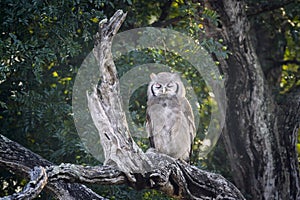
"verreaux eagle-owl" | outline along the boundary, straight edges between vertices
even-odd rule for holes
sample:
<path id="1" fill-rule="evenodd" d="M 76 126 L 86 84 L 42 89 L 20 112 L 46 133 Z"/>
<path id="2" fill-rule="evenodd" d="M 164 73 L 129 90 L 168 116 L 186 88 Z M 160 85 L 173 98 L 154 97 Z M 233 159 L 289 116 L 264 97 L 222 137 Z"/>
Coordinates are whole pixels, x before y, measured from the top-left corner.
<path id="1" fill-rule="evenodd" d="M 147 99 L 146 126 L 151 147 L 157 150 L 158 152 L 166 154 L 174 158 L 189 161 L 192 148 L 193 141 L 195 137 L 195 125 L 193 113 L 190 104 L 185 96 L 186 94 L 184 85 L 180 78 L 179 73 L 161 72 L 157 74 L 152 73 L 150 76 L 151 80 L 148 86 L 147 94 L 148 100 Z"/>

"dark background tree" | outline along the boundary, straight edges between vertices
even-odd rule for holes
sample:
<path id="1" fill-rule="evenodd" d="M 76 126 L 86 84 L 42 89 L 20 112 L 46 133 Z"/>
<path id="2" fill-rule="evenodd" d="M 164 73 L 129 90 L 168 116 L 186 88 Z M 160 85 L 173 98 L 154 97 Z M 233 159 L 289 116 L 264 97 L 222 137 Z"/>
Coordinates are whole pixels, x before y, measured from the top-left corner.
<path id="1" fill-rule="evenodd" d="M 226 80 L 226 91 L 228 103 L 226 126 L 218 145 L 208 157 L 199 159 L 194 153 L 193 164 L 205 169 L 218 172 L 234 182 L 249 199 L 276 199 L 276 193 L 279 199 L 295 199 L 299 192 L 299 176 L 296 150 L 297 136 L 299 128 L 299 75 L 299 1 L 245 1 L 238 3 L 231 1 L 192 2 L 188 1 L 70 1 L 66 2 L 28 1 L 15 2 L 6 0 L 1 2 L 1 24 L 0 111 L 1 133 L 55 163 L 67 162 L 83 164 L 99 164 L 82 146 L 76 132 L 72 117 L 71 102 L 73 81 L 83 60 L 93 47 L 93 35 L 97 30 L 98 22 L 106 16 L 110 16 L 119 8 L 129 12 L 122 30 L 146 26 L 155 26 L 172 28 L 186 33 L 198 39 L 202 45 L 214 55 Z M 207 127 L 210 117 L 210 99 L 205 85 L 186 64 L 175 57 L 167 56 L 157 50 L 146 50 L 142 52 L 135 52 L 116 62 L 120 74 L 139 64 L 153 62 L 168 64 L 184 74 L 192 83 L 195 91 L 199 97 L 201 122 L 198 135 L 201 136 Z M 165 198 L 153 191 L 135 192 L 132 188 L 122 187 L 96 187 L 100 195 L 110 198 L 129 198 L 144 199 Z M 26 182 L 22 179 L 11 175 L 8 171 L 1 169 L 2 196 L 13 192 Z M 141 89 L 133 95 L 131 105 L 132 117 L 136 123 L 143 123 L 145 99 L 137 98 L 145 92 Z M 137 141 L 143 148 L 147 148 L 147 141 Z M 41 198 L 47 198 L 45 193 Z"/>
<path id="2" fill-rule="evenodd" d="M 226 60 L 221 61 L 221 68 L 227 77 L 226 88 L 228 103 L 227 123 L 223 135 L 226 150 L 234 176 L 233 180 L 248 198 L 253 199 L 299 199 L 299 175 L 296 148 L 296 143 L 300 121 L 299 108 L 300 103 L 299 99 L 300 95 L 299 80 L 299 66 L 290 61 L 297 61 L 297 57 L 290 57 L 290 50 L 295 51 L 299 50 L 299 40 L 293 34 L 299 35 L 292 22 L 295 16 L 291 15 L 299 8 L 293 1 L 263 2 L 259 4 L 253 1 L 245 2 L 226 1 L 222 2 L 212 1 L 209 6 L 218 13 L 220 18 L 219 29 L 213 32 L 223 38 L 225 44 L 232 53 Z M 284 87 L 284 80 L 289 78 L 295 80 L 290 88 Z M 291 73 L 287 78 L 285 73 L 288 68 L 293 68 L 295 73 Z M 293 47 L 289 46 L 291 41 L 295 42 Z"/>

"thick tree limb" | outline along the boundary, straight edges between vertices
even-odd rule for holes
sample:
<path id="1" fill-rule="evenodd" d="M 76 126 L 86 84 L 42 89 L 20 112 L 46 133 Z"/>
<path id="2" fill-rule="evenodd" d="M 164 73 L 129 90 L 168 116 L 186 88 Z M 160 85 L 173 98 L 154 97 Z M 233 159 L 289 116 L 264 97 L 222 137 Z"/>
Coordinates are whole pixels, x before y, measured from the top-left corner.
<path id="1" fill-rule="evenodd" d="M 89 107 L 91 114 L 100 136 L 105 156 L 105 166 L 89 166 L 85 167 L 71 164 L 62 164 L 58 166 L 40 165 L 45 167 L 32 168 L 34 167 L 23 169 L 24 173 L 28 172 L 30 168 L 33 169 L 30 183 L 25 188 L 18 196 L 23 195 L 27 195 L 28 199 L 34 198 L 29 194 L 37 194 L 46 184 L 46 187 L 59 181 L 82 183 L 105 184 L 127 184 L 137 189 L 141 189 L 148 188 L 160 190 L 171 196 L 178 198 L 199 199 L 245 199 L 236 187 L 221 176 L 213 173 L 203 171 L 182 161 L 176 160 L 166 155 L 158 153 L 151 149 L 144 153 L 131 138 L 122 106 L 116 69 L 112 58 L 111 49 L 112 40 L 127 15 L 119 10 L 115 14 L 107 23 L 107 20 L 100 22 L 100 28 L 96 38 L 94 54 L 98 61 L 100 71 L 101 83 L 99 88 L 95 86 L 91 94 L 87 94 Z M 2 158 L 10 155 L 4 149 L 10 149 L 8 152 L 13 155 L 15 152 L 7 144 L 9 141 L 3 137 L 0 148 Z M 5 160 L 1 159 L 2 166 L 8 167 L 12 165 L 18 166 L 18 160 L 11 160 L 7 157 Z M 19 157 L 24 157 L 23 153 L 28 156 L 34 153 L 28 152 L 19 152 Z M 72 199 L 70 198 L 58 197 L 61 199 Z M 34 166 L 39 162 L 37 161 L 32 165 Z"/>
<path id="2" fill-rule="evenodd" d="M 37 197 L 38 195 L 42 190 L 46 184 L 47 182 L 47 176 L 44 168 L 42 167 L 36 167 L 34 171 L 31 173 L 30 174 L 30 181 L 27 185 L 20 193 L 16 193 L 7 197 L 3 198 L 4 200 L 15 199 L 21 199 L 19 200 L 26 199 L 31 199 Z"/>
<path id="3" fill-rule="evenodd" d="M 247 11 L 247 15 L 250 17 L 261 14 L 265 12 L 268 12 L 276 10 L 284 7 L 290 4 L 298 2 L 295 0 L 282 0 L 280 1 L 275 2 L 273 1 L 269 1 L 262 3 L 259 2 L 255 3 L 257 5 L 250 5 L 250 7 Z"/>
<path id="4" fill-rule="evenodd" d="M 15 142 L 10 140 L 4 136 L 0 135 L 0 164 L 1 168 L 8 170 L 21 177 L 26 177 L 35 180 L 41 180 L 32 176 L 30 173 L 31 169 L 34 169 L 35 166 L 39 166 L 45 168 L 54 164 L 45 159 L 22 146 Z M 83 199 L 81 200 L 90 199 L 104 199 L 85 186 L 80 184 L 74 183 L 69 183 L 62 181 L 49 181 L 48 179 L 48 183 L 45 187 L 46 191 L 52 193 L 56 198 L 61 199 Z M 42 182 L 37 182 L 34 184 L 31 183 L 27 184 L 36 189 L 43 188 L 44 185 L 40 184 Z M 16 195 L 11 196 L 4 199 L 18 199 Z M 23 189 L 23 193 L 28 193 L 29 187 L 25 192 Z M 32 198 L 34 197 L 33 192 L 31 190 Z M 37 167 L 34 171 L 40 170 Z M 21 196 L 24 194 L 20 194 Z"/>
<path id="5" fill-rule="evenodd" d="M 129 174 L 132 173 L 142 173 L 151 169 L 152 167 L 150 162 L 141 150 L 136 144 L 131 137 L 124 112 L 122 106 L 122 101 L 120 97 L 119 81 L 117 77 L 117 72 L 112 58 L 111 47 L 113 38 L 119 29 L 126 16 L 123 12 L 119 10 L 115 14 L 108 22 L 105 20 L 100 22 L 99 27 L 99 31 L 96 36 L 95 46 L 93 51 L 95 56 L 98 61 L 101 79 L 101 83 L 99 88 L 99 93 L 95 87 L 92 94 L 87 96 L 89 108 L 94 122 L 98 130 L 105 155 L 105 164 L 110 165 L 116 165 L 119 169 L 127 174 L 129 178 L 134 180 L 134 177 Z"/>
<path id="6" fill-rule="evenodd" d="M 201 170 L 184 162 L 179 161 L 165 155 L 159 154 L 150 151 L 146 154 L 156 167 L 153 171 L 145 173 L 145 175 L 138 174 L 134 174 L 136 182 L 129 182 L 126 175 L 114 167 L 110 166 L 85 166 L 70 164 L 62 164 L 58 166 L 53 165 L 47 166 L 34 167 L 32 171 L 28 168 L 21 173 L 30 172 L 31 179 L 23 191 L 4 198 L 2 199 L 32 199 L 39 194 L 43 187 L 51 187 L 56 184 L 59 186 L 51 189 L 50 192 L 63 192 L 65 187 L 63 184 L 70 183 L 69 186 L 74 188 L 69 192 L 73 195 L 56 196 L 60 199 L 105 199 L 96 195 L 88 189 L 84 190 L 85 187 L 77 187 L 78 183 L 84 183 L 106 185 L 112 185 L 127 184 L 137 189 L 143 189 L 148 188 L 161 190 L 172 196 L 182 197 L 187 196 L 191 199 L 221 199 L 226 197 L 228 199 L 244 199 L 239 192 L 232 184 L 219 175 Z M 1 135 L 0 149 L 6 148 L 6 154 L 1 154 L 1 166 L 5 167 L 14 165 L 24 169 L 20 164 L 23 160 L 8 160 L 8 158 L 17 156 L 21 158 L 27 157 L 36 157 L 37 155 L 14 142 L 9 140 Z M 40 161 L 35 159 L 27 161 L 33 165 L 38 165 Z M 17 172 L 15 167 L 10 170 Z M 21 150 L 15 151 L 16 147 Z M 16 163 L 12 165 L 12 162 Z"/>

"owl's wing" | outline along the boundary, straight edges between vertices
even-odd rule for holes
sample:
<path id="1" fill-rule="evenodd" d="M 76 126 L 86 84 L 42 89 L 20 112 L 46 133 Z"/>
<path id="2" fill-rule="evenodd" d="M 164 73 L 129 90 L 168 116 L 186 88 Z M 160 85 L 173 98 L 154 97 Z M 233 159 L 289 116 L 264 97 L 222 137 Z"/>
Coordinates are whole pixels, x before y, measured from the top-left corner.
<path id="1" fill-rule="evenodd" d="M 194 139 L 196 135 L 196 131 L 194 117 L 191 105 L 190 104 L 186 98 L 184 97 L 182 100 L 182 106 L 183 112 L 188 122 L 189 126 L 188 125 L 189 129 L 190 136 L 191 142 L 190 140 L 191 148 L 190 155 L 191 157 L 192 151 L 192 147 Z"/>
<path id="2" fill-rule="evenodd" d="M 192 138 L 194 138 L 196 134 L 196 130 L 195 125 L 194 117 L 191 105 L 190 104 L 186 98 L 183 98 L 182 102 L 183 110 L 184 114 L 188 121 L 190 129 L 190 133 L 192 134 Z"/>

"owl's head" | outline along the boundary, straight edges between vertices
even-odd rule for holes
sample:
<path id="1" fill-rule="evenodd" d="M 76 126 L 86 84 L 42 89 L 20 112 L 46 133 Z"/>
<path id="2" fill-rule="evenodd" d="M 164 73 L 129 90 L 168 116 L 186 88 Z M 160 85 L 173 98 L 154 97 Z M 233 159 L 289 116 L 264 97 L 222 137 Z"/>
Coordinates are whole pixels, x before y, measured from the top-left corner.
<path id="1" fill-rule="evenodd" d="M 180 77 L 177 73 L 163 72 L 161 72 L 157 74 L 152 73 L 150 76 L 151 80 L 148 86 L 148 98 L 152 97 L 163 96 L 171 96 L 184 97 L 185 95 L 185 89 Z"/>

